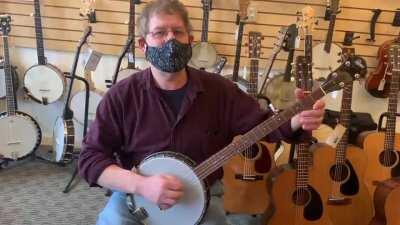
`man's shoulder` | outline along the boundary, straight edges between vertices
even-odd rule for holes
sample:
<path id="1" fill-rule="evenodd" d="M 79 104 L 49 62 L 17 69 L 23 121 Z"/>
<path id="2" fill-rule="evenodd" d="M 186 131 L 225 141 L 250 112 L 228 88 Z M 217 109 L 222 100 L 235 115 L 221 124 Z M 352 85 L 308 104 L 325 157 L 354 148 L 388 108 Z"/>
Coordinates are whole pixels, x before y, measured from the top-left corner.
<path id="1" fill-rule="evenodd" d="M 199 70 L 194 68 L 190 68 L 190 71 L 193 76 L 203 84 L 203 86 L 208 87 L 214 87 L 229 88 L 227 89 L 234 88 L 234 86 L 235 86 L 233 82 L 223 76 L 219 74 L 214 73 L 202 70 Z"/>
<path id="2" fill-rule="evenodd" d="M 118 82 L 109 89 L 108 92 L 111 95 L 118 95 L 122 97 L 127 96 L 132 96 L 132 94 L 136 93 L 144 88 L 145 88 L 146 82 L 146 77 L 148 73 L 147 69 L 137 72 Z"/>

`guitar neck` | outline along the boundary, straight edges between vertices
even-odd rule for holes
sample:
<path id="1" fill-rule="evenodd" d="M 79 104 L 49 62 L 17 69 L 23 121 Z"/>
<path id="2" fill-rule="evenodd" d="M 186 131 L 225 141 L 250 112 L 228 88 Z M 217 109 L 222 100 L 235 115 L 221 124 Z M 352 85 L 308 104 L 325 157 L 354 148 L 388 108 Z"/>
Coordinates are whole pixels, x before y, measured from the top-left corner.
<path id="1" fill-rule="evenodd" d="M 232 80 L 235 82 L 239 81 L 238 80 L 238 77 L 240 64 L 241 48 L 243 36 L 244 24 L 243 22 L 239 22 L 237 38 L 236 47 L 235 58 L 233 70 Z"/>
<path id="2" fill-rule="evenodd" d="M 13 80 L 11 69 L 8 41 L 8 36 L 3 36 L 3 44 L 4 64 L 5 77 L 6 93 L 6 98 L 7 112 L 9 116 L 12 116 L 16 114 L 17 106 L 16 98 L 16 94 L 14 89 Z"/>
<path id="3" fill-rule="evenodd" d="M 194 170 L 200 179 L 203 179 L 221 167 L 229 160 L 234 156 L 242 152 L 261 139 L 273 131 L 277 129 L 285 123 L 292 117 L 303 110 L 312 108 L 312 106 L 316 99 L 319 99 L 325 95 L 323 88 L 319 88 L 306 97 L 301 101 L 295 103 L 290 107 L 283 111 L 278 114 L 276 114 L 258 125 L 245 134 L 241 136 L 223 149 L 212 156 L 197 166 Z"/>
<path id="4" fill-rule="evenodd" d="M 135 40 L 135 1 L 137 0 L 130 0 L 129 22 L 128 29 L 128 39 L 131 38 L 134 40 Z M 128 68 L 131 69 L 135 69 L 135 41 L 133 41 L 131 45 L 130 57 L 129 55 L 128 57 Z"/>
<path id="5" fill-rule="evenodd" d="M 209 4 L 208 2 L 207 6 L 203 7 L 203 12 L 202 29 L 201 42 L 208 42 L 208 35 L 209 17 L 210 5 L 209 7 L 210 2 Z"/>
<path id="6" fill-rule="evenodd" d="M 34 7 L 35 11 L 34 18 L 35 25 L 36 39 L 37 49 L 38 63 L 41 65 L 45 65 L 46 63 L 46 61 L 44 53 L 43 34 L 42 28 L 41 17 L 40 8 L 40 4 L 39 0 L 34 0 Z"/>
<path id="7" fill-rule="evenodd" d="M 388 106 L 388 113 L 389 113 L 387 118 L 386 125 L 385 137 L 384 148 L 386 150 L 393 150 L 394 148 L 395 129 L 396 127 L 396 120 L 398 96 L 400 79 L 400 69 L 398 65 L 392 65 L 392 73 L 390 85 L 389 99 Z M 395 55 L 394 57 L 400 57 L 396 55 Z"/>
<path id="8" fill-rule="evenodd" d="M 342 96 L 341 111 L 340 115 L 339 122 L 342 125 L 346 128 L 346 132 L 343 135 L 336 148 L 336 162 L 340 164 L 341 164 L 345 163 L 346 157 L 346 151 L 348 143 L 348 128 L 350 124 L 351 114 L 352 95 L 353 91 L 353 83 L 346 83 L 343 89 Z"/>
<path id="9" fill-rule="evenodd" d="M 258 85 L 258 72 L 259 60 L 257 59 L 251 59 L 250 62 L 250 75 L 247 89 L 247 93 L 251 96 L 255 98 L 257 97 Z"/>
<path id="10" fill-rule="evenodd" d="M 333 12 L 330 17 L 330 19 L 329 26 L 325 43 L 324 48 L 325 52 L 330 53 L 332 42 L 334 30 L 336 19 L 336 13 Z"/>
<path id="11" fill-rule="evenodd" d="M 308 187 L 309 179 L 309 173 L 308 168 L 310 164 L 311 158 L 310 160 L 310 155 L 312 155 L 308 152 L 309 144 L 307 143 L 302 143 L 300 144 L 296 144 L 297 160 L 296 167 L 296 188 L 301 188 L 305 189 Z"/>

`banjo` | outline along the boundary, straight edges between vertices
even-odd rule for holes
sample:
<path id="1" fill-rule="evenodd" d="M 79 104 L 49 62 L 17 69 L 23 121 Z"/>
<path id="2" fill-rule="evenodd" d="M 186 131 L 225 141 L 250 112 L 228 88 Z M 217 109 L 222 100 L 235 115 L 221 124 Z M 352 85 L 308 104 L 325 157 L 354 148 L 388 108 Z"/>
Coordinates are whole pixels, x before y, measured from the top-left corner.
<path id="1" fill-rule="evenodd" d="M 29 115 L 23 112 L 17 111 L 17 107 L 16 94 L 13 83 L 13 79 L 9 55 L 8 36 L 11 29 L 10 23 L 12 18 L 8 15 L 0 15 L 0 29 L 3 41 L 4 61 L 5 80 L 6 88 L 6 101 L 7 111 L 0 113 L 0 129 L 2 133 L 2 138 L 0 138 L 0 158 L 3 158 L 13 160 L 22 159 L 35 151 L 41 142 L 42 135 L 41 130 L 37 122 Z"/>
<path id="2" fill-rule="evenodd" d="M 40 9 L 40 5 L 39 0 L 34 0 L 34 4 L 35 12 L 34 16 L 35 24 L 36 38 L 37 46 L 38 64 L 31 67 L 25 72 L 24 79 L 24 89 L 29 97 L 35 101 L 42 104 L 46 105 L 52 103 L 56 101 L 63 95 L 65 84 L 65 78 L 61 70 L 54 66 L 48 63 L 45 57 L 44 52 L 43 36 L 41 20 Z"/>
<path id="3" fill-rule="evenodd" d="M 192 49 L 192 57 L 190 62 L 195 68 L 202 69 L 211 69 L 217 62 L 217 53 L 215 47 L 208 43 L 208 34 L 209 16 L 209 12 L 211 8 L 212 0 L 202 0 L 203 8 L 202 32 L 201 37 L 201 42 L 195 44 Z"/>
<path id="4" fill-rule="evenodd" d="M 325 43 L 321 43 L 313 47 L 313 59 L 312 57 L 313 65 L 313 75 L 316 80 L 325 79 L 330 73 L 341 65 L 341 57 L 342 49 L 337 45 L 332 42 L 336 17 L 336 15 L 339 11 L 339 0 L 330 0 L 330 6 L 329 6 L 331 14 L 330 15 L 330 19 L 329 26 Z"/>
<path id="5" fill-rule="evenodd" d="M 73 157 L 74 144 L 75 138 L 75 132 L 73 120 L 73 112 L 69 106 L 69 101 L 71 97 L 71 94 L 76 71 L 77 66 L 81 49 L 83 45 L 92 31 L 92 29 L 89 25 L 84 32 L 83 36 L 79 42 L 76 52 L 74 61 L 71 72 L 71 81 L 69 85 L 69 89 L 65 105 L 63 116 L 57 118 L 53 130 L 53 148 L 55 152 L 55 162 L 66 163 L 72 161 Z"/>
<path id="6" fill-rule="evenodd" d="M 134 42 L 135 36 L 135 4 L 140 4 L 140 0 L 130 0 L 129 22 L 128 29 L 128 40 L 131 39 L 133 40 L 131 44 L 131 50 L 128 54 L 128 67 L 119 71 L 117 76 L 114 76 L 112 83 L 114 84 L 119 81 L 126 78 L 135 73 L 140 71 L 135 65 L 135 40 Z M 120 65 L 120 64 L 121 63 L 117 64 L 118 70 Z"/>
<path id="7" fill-rule="evenodd" d="M 167 224 L 182 225 L 196 225 L 200 223 L 207 209 L 209 197 L 206 185 L 203 180 L 209 175 L 221 167 L 234 156 L 241 153 L 274 130 L 280 127 L 292 117 L 305 109 L 310 109 L 315 101 L 330 92 L 340 89 L 345 83 L 354 81 L 351 71 L 360 69 L 349 62 L 354 61 L 356 57 L 350 56 L 342 66 L 336 71 L 332 73 L 324 83 L 301 101 L 295 103 L 285 110 L 271 117 L 258 125 L 245 134 L 236 139 L 230 144 L 200 164 L 195 166 L 192 161 L 182 154 L 173 152 L 160 152 L 150 155 L 141 162 L 136 168 L 138 173 L 144 176 L 150 176 L 163 174 L 167 173 L 180 179 L 184 187 L 185 194 L 176 205 L 166 210 L 162 210 L 155 204 L 139 195 L 127 194 L 127 203 L 133 215 L 140 220 L 149 225 L 163 225 Z"/>
<path id="8" fill-rule="evenodd" d="M 4 99 L 6 96 L 6 84 L 4 66 L 4 61 L 1 57 L 0 59 L 0 99 Z M 19 87 L 19 82 L 17 70 L 15 66 L 11 66 L 11 71 L 13 78 L 13 83 L 14 87 L 13 87 L 16 91 Z"/>

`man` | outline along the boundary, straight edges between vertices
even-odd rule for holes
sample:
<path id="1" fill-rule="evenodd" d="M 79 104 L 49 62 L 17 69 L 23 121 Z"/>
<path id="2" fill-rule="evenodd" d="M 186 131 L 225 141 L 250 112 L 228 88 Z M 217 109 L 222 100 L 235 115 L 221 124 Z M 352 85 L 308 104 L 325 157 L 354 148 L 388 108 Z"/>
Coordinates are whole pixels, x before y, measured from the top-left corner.
<path id="1" fill-rule="evenodd" d="M 271 112 L 262 111 L 255 100 L 240 90 L 231 82 L 220 76 L 191 68 L 186 65 L 191 58 L 192 29 L 185 7 L 177 0 L 157 0 L 147 4 L 137 22 L 140 37 L 139 46 L 152 66 L 118 83 L 109 90 L 98 107 L 96 118 L 83 142 L 83 146 L 79 161 L 80 175 L 86 179 L 91 186 L 99 185 L 113 190 L 114 192 L 106 206 L 99 216 L 97 224 L 102 225 L 141 224 L 129 213 L 124 192 L 140 195 L 156 204 L 163 209 L 167 209 L 176 204 L 184 193 L 179 179 L 169 175 L 163 175 L 146 177 L 130 170 L 147 156 L 153 153 L 168 150 L 182 153 L 199 163 L 205 160 L 231 142 L 234 136 L 244 133 L 271 116 Z M 301 139 L 310 135 L 302 130 L 314 130 L 321 124 L 325 102 L 317 101 L 312 110 L 302 112 L 265 138 L 270 141 Z M 210 191 L 212 196 L 202 224 L 213 225 L 223 225 L 227 224 L 221 200 L 221 187 L 222 168 L 207 178 L 211 187 Z M 120 160 L 120 164 L 114 159 L 115 154 Z M 298 91 L 296 96 L 301 97 L 303 92 Z"/>

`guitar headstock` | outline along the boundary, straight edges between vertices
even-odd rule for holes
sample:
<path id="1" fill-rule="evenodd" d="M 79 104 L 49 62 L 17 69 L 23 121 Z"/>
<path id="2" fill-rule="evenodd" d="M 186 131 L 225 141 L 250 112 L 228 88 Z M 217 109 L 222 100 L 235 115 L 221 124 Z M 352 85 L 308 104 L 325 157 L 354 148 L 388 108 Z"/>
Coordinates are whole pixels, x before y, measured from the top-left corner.
<path id="1" fill-rule="evenodd" d="M 304 91 L 309 92 L 312 90 L 313 82 L 312 75 L 309 68 L 309 63 L 306 57 L 304 56 L 297 56 L 296 58 L 295 69 L 295 73 L 296 87 L 300 88 Z"/>
<path id="2" fill-rule="evenodd" d="M 286 51 L 288 51 L 296 48 L 296 40 L 298 36 L 298 29 L 296 24 L 292 24 L 288 26 L 284 41 L 283 45 L 283 49 Z"/>
<path id="3" fill-rule="evenodd" d="M 287 40 L 288 31 L 288 27 L 281 27 L 281 29 L 279 31 L 275 41 L 273 45 L 274 45 L 272 52 L 272 54 L 276 54 L 280 51 L 284 44 L 285 40 Z"/>
<path id="4" fill-rule="evenodd" d="M 260 32 L 256 32 L 252 31 L 250 32 L 249 33 L 248 45 L 249 49 L 249 58 L 260 58 L 261 52 L 261 42 L 263 38 Z"/>
<path id="5" fill-rule="evenodd" d="M 212 0 L 201 0 L 201 2 L 203 6 L 203 10 L 206 11 L 210 11 L 212 7 Z"/>
<path id="6" fill-rule="evenodd" d="M 89 23 L 96 23 L 96 13 L 94 5 L 96 0 L 80 0 L 82 1 L 82 5 L 79 11 L 79 14 L 80 16 L 88 19 Z"/>
<path id="7" fill-rule="evenodd" d="M 299 28 L 303 31 L 303 35 L 311 35 L 312 32 L 316 23 L 315 16 L 315 12 L 313 8 L 309 6 L 305 6 L 301 11 L 301 18 L 298 18 L 298 28 Z"/>
<path id="8" fill-rule="evenodd" d="M 2 36 L 8 36 L 8 35 L 11 30 L 11 16 L 6 14 L 7 15 L 0 15 L 0 31 Z"/>
<path id="9" fill-rule="evenodd" d="M 247 16 L 247 10 L 249 6 L 250 2 L 250 0 L 239 0 L 239 15 L 240 21 L 246 20 Z"/>
<path id="10" fill-rule="evenodd" d="M 339 2 L 341 1 L 337 0 L 330 0 L 330 2 L 329 7 L 332 13 L 335 14 L 339 13 L 340 11 L 340 5 L 339 5 L 340 3 Z"/>

